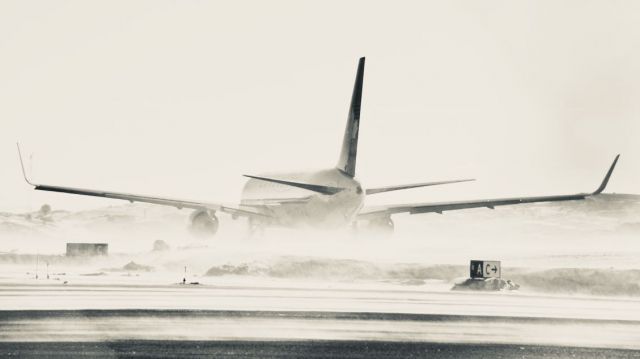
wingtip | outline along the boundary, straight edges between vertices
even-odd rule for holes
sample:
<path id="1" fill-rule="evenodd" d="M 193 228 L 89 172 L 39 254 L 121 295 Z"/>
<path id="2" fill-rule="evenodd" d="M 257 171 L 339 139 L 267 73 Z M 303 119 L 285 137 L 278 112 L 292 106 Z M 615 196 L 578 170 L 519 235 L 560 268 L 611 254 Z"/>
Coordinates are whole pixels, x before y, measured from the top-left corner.
<path id="1" fill-rule="evenodd" d="M 19 157 L 21 167 L 23 176 L 26 182 L 30 185 L 35 186 L 29 179 L 26 173 L 22 157 L 21 150 L 19 142 L 16 142 L 17 149 Z"/>
<path id="2" fill-rule="evenodd" d="M 601 184 L 592 194 L 592 195 L 596 195 L 602 193 L 605 189 L 612 174 L 615 167 L 620 156 L 620 154 L 617 154 L 607 173 L 604 178 Z"/>

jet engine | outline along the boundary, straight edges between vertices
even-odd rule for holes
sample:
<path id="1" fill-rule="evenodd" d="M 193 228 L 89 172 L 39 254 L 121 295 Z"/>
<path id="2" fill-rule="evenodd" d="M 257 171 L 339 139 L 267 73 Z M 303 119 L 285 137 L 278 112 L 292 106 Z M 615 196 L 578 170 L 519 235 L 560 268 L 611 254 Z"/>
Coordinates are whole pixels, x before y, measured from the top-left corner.
<path id="1" fill-rule="evenodd" d="M 219 225 L 219 221 L 214 212 L 206 210 L 197 210 L 190 216 L 191 226 L 190 228 L 192 233 L 199 235 L 206 235 L 211 236 L 215 235 L 218 230 Z"/>

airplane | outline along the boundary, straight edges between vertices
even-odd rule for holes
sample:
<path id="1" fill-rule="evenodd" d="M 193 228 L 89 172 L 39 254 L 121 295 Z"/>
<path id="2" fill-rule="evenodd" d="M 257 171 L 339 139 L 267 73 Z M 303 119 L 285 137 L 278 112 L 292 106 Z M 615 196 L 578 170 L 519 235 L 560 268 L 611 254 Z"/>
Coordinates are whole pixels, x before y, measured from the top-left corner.
<path id="1" fill-rule="evenodd" d="M 229 204 L 178 199 L 153 196 L 33 183 L 27 176 L 18 143 L 18 153 L 25 181 L 37 190 L 48 191 L 148 203 L 195 210 L 190 217 L 192 230 L 200 233 L 215 234 L 219 227 L 218 213 L 228 214 L 234 219 L 247 218 L 251 231 L 262 230 L 270 226 L 333 228 L 366 228 L 389 234 L 393 232 L 394 223 L 391 217 L 403 213 L 413 214 L 436 213 L 474 208 L 484 208 L 493 209 L 498 206 L 512 205 L 528 203 L 582 200 L 602 193 L 606 187 L 620 155 L 616 156 L 601 184 L 594 192 L 563 195 L 507 198 L 448 202 L 399 204 L 371 207 L 364 207 L 365 196 L 406 189 L 473 181 L 469 179 L 416 183 L 364 189 L 356 177 L 356 164 L 365 60 L 363 56 L 359 61 L 340 154 L 335 167 L 318 171 L 264 175 L 244 175 L 248 179 L 242 191 L 240 204 Z"/>

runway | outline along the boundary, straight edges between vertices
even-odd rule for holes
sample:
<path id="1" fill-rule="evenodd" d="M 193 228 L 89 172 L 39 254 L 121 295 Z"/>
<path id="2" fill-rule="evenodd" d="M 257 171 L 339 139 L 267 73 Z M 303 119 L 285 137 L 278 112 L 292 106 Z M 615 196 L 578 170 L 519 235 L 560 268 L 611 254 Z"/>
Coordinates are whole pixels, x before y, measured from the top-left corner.
<path id="1" fill-rule="evenodd" d="M 206 357 L 221 358 L 441 358 L 445 359 L 458 358 L 544 358 L 548 359 L 561 358 L 577 358 L 586 359 L 607 358 L 611 359 L 640 358 L 640 353 L 625 350 L 543 346 L 480 344 L 476 345 L 402 342 L 331 341 L 117 341 L 113 342 L 67 342 L 45 343 L 2 343 L 4 356 L 27 358 L 67 358 L 80 356 L 90 358 L 120 358 L 125 357 L 140 358 Z"/>
<path id="2" fill-rule="evenodd" d="M 0 341 L 7 342 L 70 341 L 177 340 L 201 341 L 210 340 L 341 340 L 459 343 L 527 344 L 599 347 L 613 347 L 636 349 L 640 346 L 640 322 L 624 320 L 594 320 L 518 317 L 444 315 L 359 312 L 244 311 L 156 310 L 82 310 L 54 311 L 41 310 L 37 311 L 2 311 Z"/>
<path id="3" fill-rule="evenodd" d="M 3 311 L 0 321 L 0 352 L 5 356 L 34 357 L 68 357 L 81 355 L 87 357 L 160 357 L 203 356 L 228 357 L 331 357 L 360 358 L 375 357 L 504 358 L 517 356 L 555 358 L 579 357 L 584 358 L 619 358 L 640 357 L 640 352 L 621 348 L 637 348 L 640 337 L 640 322 L 595 320 L 409 314 L 269 311 L 123 310 L 77 310 L 55 311 L 38 310 L 34 311 Z M 594 341 L 590 338 L 603 338 L 607 340 Z"/>
<path id="4" fill-rule="evenodd" d="M 337 284 L 332 288 L 293 282 L 274 282 L 261 286 L 246 286 L 239 279 L 218 285 L 205 283 L 198 285 L 140 285 L 137 278 L 127 278 L 120 283 L 66 285 L 42 281 L 23 284 L 5 281 L 0 287 L 0 350 L 5 355 L 63 357 L 81 353 L 97 357 L 121 356 L 146 357 L 193 355 L 224 357 L 444 357 L 512 357 L 524 351 L 528 357 L 640 357 L 640 310 L 640 299 L 541 295 L 517 293 L 464 293 L 418 288 L 393 291 L 364 285 Z"/>

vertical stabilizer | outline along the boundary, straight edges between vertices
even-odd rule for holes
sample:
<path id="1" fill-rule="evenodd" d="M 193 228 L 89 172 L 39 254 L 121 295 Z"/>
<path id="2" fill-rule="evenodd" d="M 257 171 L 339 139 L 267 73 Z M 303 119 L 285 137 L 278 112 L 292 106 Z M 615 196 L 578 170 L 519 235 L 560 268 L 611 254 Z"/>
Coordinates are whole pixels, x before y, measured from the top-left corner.
<path id="1" fill-rule="evenodd" d="M 349 176 L 354 177 L 355 173 L 359 128 L 363 81 L 365 59 L 363 56 L 359 61 L 349 112 L 341 151 L 337 166 L 337 168 Z"/>

